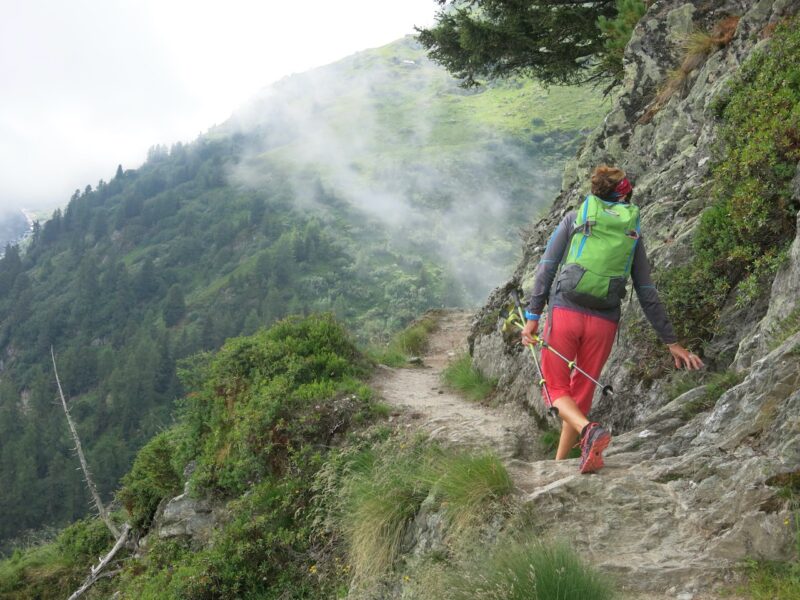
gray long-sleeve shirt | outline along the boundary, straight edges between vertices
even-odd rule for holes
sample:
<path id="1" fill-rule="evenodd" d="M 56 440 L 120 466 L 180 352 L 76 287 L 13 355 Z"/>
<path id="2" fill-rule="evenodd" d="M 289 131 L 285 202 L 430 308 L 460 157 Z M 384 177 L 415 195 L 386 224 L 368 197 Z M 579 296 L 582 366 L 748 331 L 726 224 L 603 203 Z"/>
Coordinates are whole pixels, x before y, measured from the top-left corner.
<path id="1" fill-rule="evenodd" d="M 668 345 L 678 340 L 651 278 L 650 267 L 643 240 L 639 239 L 635 250 L 631 268 L 631 276 L 636 293 L 645 315 L 662 341 Z M 531 296 L 527 311 L 540 315 L 548 301 L 552 285 L 560 264 L 569 245 L 576 218 L 576 211 L 571 211 L 562 220 L 550 239 L 538 266 Z M 621 311 L 619 307 L 603 310 L 586 308 L 568 300 L 556 289 L 549 299 L 549 305 L 562 307 L 618 322 Z"/>

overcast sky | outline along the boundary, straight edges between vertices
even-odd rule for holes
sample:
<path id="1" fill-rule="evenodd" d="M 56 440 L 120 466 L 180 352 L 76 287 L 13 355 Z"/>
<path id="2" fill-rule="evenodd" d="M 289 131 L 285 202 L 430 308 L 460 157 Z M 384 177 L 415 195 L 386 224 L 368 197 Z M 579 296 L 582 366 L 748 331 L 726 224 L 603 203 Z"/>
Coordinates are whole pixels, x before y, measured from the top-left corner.
<path id="1" fill-rule="evenodd" d="M 380 46 L 412 32 L 414 25 L 431 25 L 437 5 L 433 0 L 309 0 L 302 2 L 259 0 L 0 0 L 0 207 L 49 207 L 64 204 L 75 189 L 112 177 L 118 163 L 129 169 L 141 164 L 149 146 L 191 140 L 214 124 L 221 122 L 262 87 L 287 75 L 329 63 L 360 50 Z"/>

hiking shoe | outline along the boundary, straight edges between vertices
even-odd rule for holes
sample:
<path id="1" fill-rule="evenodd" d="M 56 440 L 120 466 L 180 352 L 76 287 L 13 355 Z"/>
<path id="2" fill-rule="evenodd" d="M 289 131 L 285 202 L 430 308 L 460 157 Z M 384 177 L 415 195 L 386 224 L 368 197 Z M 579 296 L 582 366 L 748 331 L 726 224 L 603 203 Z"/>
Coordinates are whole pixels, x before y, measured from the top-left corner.
<path id="1" fill-rule="evenodd" d="M 602 453 L 611 441 L 611 436 L 599 423 L 589 423 L 584 429 L 581 436 L 581 457 L 579 469 L 580 473 L 589 473 L 596 472 L 604 466 Z"/>

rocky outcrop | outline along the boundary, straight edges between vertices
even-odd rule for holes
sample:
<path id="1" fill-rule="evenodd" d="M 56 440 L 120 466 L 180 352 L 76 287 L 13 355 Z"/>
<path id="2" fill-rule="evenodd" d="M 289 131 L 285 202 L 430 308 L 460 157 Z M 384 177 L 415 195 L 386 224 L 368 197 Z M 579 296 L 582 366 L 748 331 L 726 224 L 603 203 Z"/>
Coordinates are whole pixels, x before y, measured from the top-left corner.
<path id="1" fill-rule="evenodd" d="M 601 378 L 615 386 L 614 399 L 596 397 L 592 416 L 607 423 L 616 434 L 605 468 L 599 476 L 579 477 L 572 462 L 517 463 L 515 471 L 528 471 L 526 501 L 533 504 L 546 533 L 569 538 L 595 563 L 617 572 L 628 589 L 692 594 L 728 577 L 735 565 L 746 558 L 786 560 L 792 557 L 795 524 L 786 499 L 786 489 L 800 479 L 800 333 L 796 333 L 800 319 L 800 220 L 797 237 L 766 298 L 748 307 L 724 306 L 721 329 L 705 348 L 707 362 L 715 370 L 736 369 L 743 380 L 716 400 L 701 386 L 673 399 L 668 390 L 672 376 L 665 350 L 663 371 L 642 375 L 643 336 L 648 330 L 636 301 L 624 305 L 620 339 Z M 580 154 L 566 167 L 561 191 L 548 215 L 533 226 L 512 279 L 493 293 L 474 321 L 469 343 L 475 365 L 488 376 L 497 378 L 505 401 L 521 404 L 542 416 L 542 405 L 528 352 L 504 338 L 497 315 L 514 287 L 529 291 L 544 244 L 559 221 L 588 191 L 589 172 L 599 163 L 619 164 L 636 178 L 636 201 L 641 207 L 648 252 L 656 272 L 686 263 L 691 255 L 691 242 L 700 215 L 707 204 L 708 172 L 718 128 L 713 103 L 742 63 L 762 45 L 771 25 L 800 9 L 800 2 L 787 0 L 684 2 L 669 0 L 653 3 L 638 25 L 625 53 L 626 79 L 605 121 L 589 136 Z M 731 14 L 740 17 L 732 40 L 696 66 L 652 118 L 644 117 L 671 70 L 681 64 L 680 37 L 698 27 L 708 31 Z M 800 164 L 794 194 L 800 198 Z"/>
<path id="2" fill-rule="evenodd" d="M 194 495 L 190 491 L 190 484 L 189 480 L 197 464 L 193 461 L 187 465 L 182 476 L 185 482 L 183 493 L 175 497 L 163 501 L 156 512 L 150 532 L 147 537 L 140 542 L 140 547 L 143 551 L 148 546 L 150 538 L 154 536 L 160 539 L 176 539 L 197 548 L 205 547 L 210 543 L 213 532 L 217 529 L 227 516 L 225 505 L 208 497 Z"/>
<path id="3" fill-rule="evenodd" d="M 539 392 L 531 386 L 532 368 L 528 355 L 504 342 L 496 318 L 512 287 L 530 290 L 538 261 L 546 242 L 563 215 L 578 204 L 588 190 L 590 171 L 600 163 L 621 164 L 636 180 L 636 201 L 642 209 L 642 225 L 649 255 L 655 273 L 687 262 L 691 254 L 691 241 L 700 214 L 707 205 L 708 173 L 718 127 L 712 104 L 742 63 L 764 43 L 760 35 L 767 27 L 799 9 L 796 1 L 777 0 L 689 3 L 672 0 L 653 3 L 636 28 L 625 53 L 626 76 L 620 93 L 602 124 L 589 135 L 580 154 L 566 166 L 561 191 L 548 215 L 533 226 L 523 250 L 523 257 L 509 282 L 495 291 L 477 317 L 469 343 L 475 363 L 485 374 L 498 378 L 508 398 L 540 411 Z M 618 392 L 613 404 L 600 398 L 595 402 L 596 415 L 619 431 L 629 430 L 668 400 L 664 392 L 667 381 L 658 377 L 641 377 L 641 359 L 644 345 L 637 338 L 650 333 L 636 302 L 624 303 L 621 336 L 607 364 L 605 376 Z M 711 54 L 687 76 L 682 86 L 646 124 L 639 122 L 670 73 L 680 64 L 680 38 L 694 28 L 709 30 L 730 15 L 741 15 L 734 36 L 728 45 Z M 717 369 L 732 364 L 742 339 L 752 336 L 768 308 L 766 301 L 738 309 L 733 301 L 723 309 L 722 329 L 705 349 L 707 362 Z M 793 284 L 784 278 L 789 295 Z M 669 369 L 666 359 L 663 370 Z"/>
<path id="4" fill-rule="evenodd" d="M 785 560 L 792 556 L 796 524 L 785 494 L 787 487 L 800 473 L 800 336 L 796 334 L 771 353 L 755 363 L 745 379 L 720 397 L 712 411 L 696 414 L 706 390 L 701 387 L 685 393 L 646 418 L 639 426 L 615 439 L 607 454 L 606 467 L 596 476 L 577 475 L 574 461 L 544 461 L 516 466 L 528 468 L 526 503 L 531 503 L 544 534 L 567 538 L 592 562 L 615 574 L 628 591 L 697 593 L 731 577 L 734 567 L 746 559 Z"/>

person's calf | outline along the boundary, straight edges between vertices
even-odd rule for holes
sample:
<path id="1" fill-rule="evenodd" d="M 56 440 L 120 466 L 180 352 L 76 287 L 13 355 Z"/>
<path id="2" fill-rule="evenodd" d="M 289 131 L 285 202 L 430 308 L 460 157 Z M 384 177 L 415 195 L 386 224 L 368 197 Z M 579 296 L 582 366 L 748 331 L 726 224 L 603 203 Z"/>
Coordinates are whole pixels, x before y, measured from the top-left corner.
<path id="1" fill-rule="evenodd" d="M 568 458 L 571 449 L 575 446 L 579 436 L 579 432 L 568 423 L 566 421 L 562 421 L 562 427 L 556 455 L 556 460 L 562 460 Z"/>

